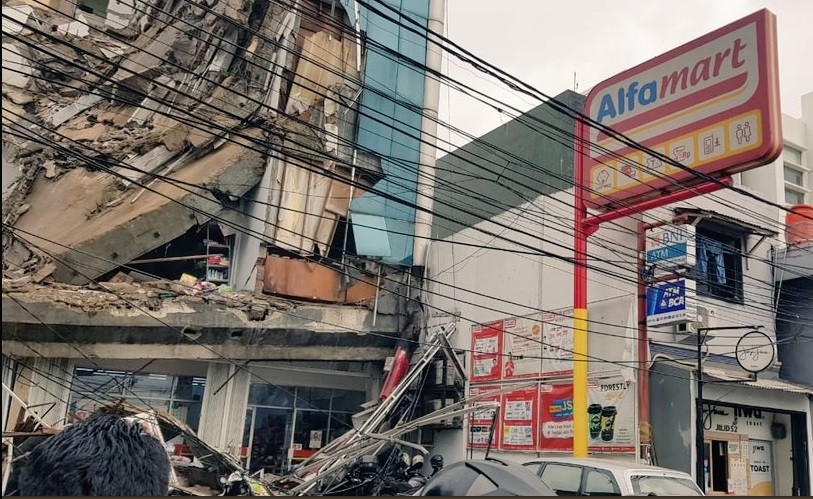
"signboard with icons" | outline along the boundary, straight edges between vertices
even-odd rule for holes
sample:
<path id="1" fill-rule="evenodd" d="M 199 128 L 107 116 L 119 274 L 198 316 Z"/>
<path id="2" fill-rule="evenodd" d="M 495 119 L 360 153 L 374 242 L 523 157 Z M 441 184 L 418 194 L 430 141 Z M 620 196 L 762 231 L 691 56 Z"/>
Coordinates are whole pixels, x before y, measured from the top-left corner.
<path id="1" fill-rule="evenodd" d="M 706 182 L 694 172 L 717 178 L 769 163 L 781 153 L 782 142 L 778 87 L 776 20 L 772 13 L 763 9 L 595 85 L 586 99 L 584 112 L 600 126 L 587 126 L 582 138 L 589 143 L 583 169 L 587 192 L 585 201 L 590 208 L 609 209 L 629 203 L 659 196 L 662 192 L 686 189 L 687 185 Z"/>

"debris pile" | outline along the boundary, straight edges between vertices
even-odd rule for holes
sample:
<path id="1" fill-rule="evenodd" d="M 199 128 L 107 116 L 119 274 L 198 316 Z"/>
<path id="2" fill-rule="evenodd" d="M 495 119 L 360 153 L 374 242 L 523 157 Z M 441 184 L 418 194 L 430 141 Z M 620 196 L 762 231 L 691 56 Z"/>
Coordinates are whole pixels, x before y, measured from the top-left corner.
<path id="1" fill-rule="evenodd" d="M 359 35 L 342 7 L 311 0 L 290 3 L 259 0 L 227 0 L 162 2 L 157 0 L 110 0 L 104 18 L 77 9 L 68 17 L 45 2 L 33 1 L 25 5 L 3 5 L 3 157 L 10 184 L 4 178 L 3 223 L 25 229 L 47 240 L 22 240 L 3 229 L 4 275 L 15 271 L 72 283 L 84 283 L 170 241 L 189 228 L 225 211 L 260 181 L 265 170 L 271 167 L 280 189 L 260 201 L 276 208 L 265 230 L 268 244 L 303 255 L 326 255 L 340 218 L 348 218 L 349 200 L 364 191 L 352 191 L 342 177 L 371 185 L 379 178 L 374 171 L 352 169 L 362 53 Z M 150 228 L 160 219 L 170 220 L 172 230 L 125 230 L 121 227 L 139 221 Z M 75 254 L 80 249 L 115 262 Z M 59 207 L 55 205 L 52 192 L 60 195 Z M 98 244 L 107 239 L 105 256 Z"/>

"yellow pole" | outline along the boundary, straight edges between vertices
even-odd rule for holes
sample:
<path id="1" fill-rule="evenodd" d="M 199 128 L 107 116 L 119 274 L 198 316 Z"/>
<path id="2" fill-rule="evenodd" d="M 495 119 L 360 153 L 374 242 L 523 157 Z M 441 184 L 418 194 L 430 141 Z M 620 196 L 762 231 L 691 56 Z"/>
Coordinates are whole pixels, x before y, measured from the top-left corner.
<path id="1" fill-rule="evenodd" d="M 588 372 L 587 351 L 588 347 L 587 326 L 587 308 L 575 308 L 574 313 L 574 332 L 573 358 L 574 362 L 573 377 L 573 457 L 588 457 L 588 395 L 587 391 L 588 379 Z"/>

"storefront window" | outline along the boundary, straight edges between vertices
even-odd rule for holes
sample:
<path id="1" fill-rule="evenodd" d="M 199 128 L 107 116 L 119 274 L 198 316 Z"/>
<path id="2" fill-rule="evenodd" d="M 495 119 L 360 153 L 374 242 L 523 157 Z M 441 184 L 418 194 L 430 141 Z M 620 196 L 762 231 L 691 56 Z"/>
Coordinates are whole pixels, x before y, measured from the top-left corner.
<path id="1" fill-rule="evenodd" d="M 246 432 L 243 439 L 243 453 L 248 468 L 253 472 L 262 468 L 271 473 L 279 474 L 285 472 L 352 428 L 352 415 L 358 412 L 366 397 L 366 392 L 307 387 L 288 387 L 257 383 L 251 385 L 249 392 L 249 404 L 246 419 Z"/>
<path id="2" fill-rule="evenodd" d="M 293 407 L 295 392 L 295 388 L 267 384 L 251 383 L 249 393 L 248 404 L 252 405 L 272 407 Z"/>
<path id="3" fill-rule="evenodd" d="M 77 368 L 74 374 L 69 411 L 69 420 L 83 420 L 101 406 L 119 399 L 124 399 L 127 404 L 146 409 L 154 409 L 171 415 L 190 426 L 193 430 L 197 431 L 199 422 L 203 394 L 205 387 L 205 378 L 197 377 L 178 376 L 150 373 L 129 373 L 123 371 Z"/>

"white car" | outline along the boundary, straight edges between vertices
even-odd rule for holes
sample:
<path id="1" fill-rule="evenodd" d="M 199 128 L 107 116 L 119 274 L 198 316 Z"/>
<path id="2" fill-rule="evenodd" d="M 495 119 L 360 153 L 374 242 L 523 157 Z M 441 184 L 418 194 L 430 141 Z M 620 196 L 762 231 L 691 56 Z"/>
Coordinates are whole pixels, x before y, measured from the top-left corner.
<path id="1" fill-rule="evenodd" d="M 566 496 L 597 496 L 665 495 L 700 496 L 704 495 L 689 474 L 665 468 L 607 459 L 559 457 L 543 457 L 523 464 L 539 476 L 545 483 L 559 495 Z"/>

